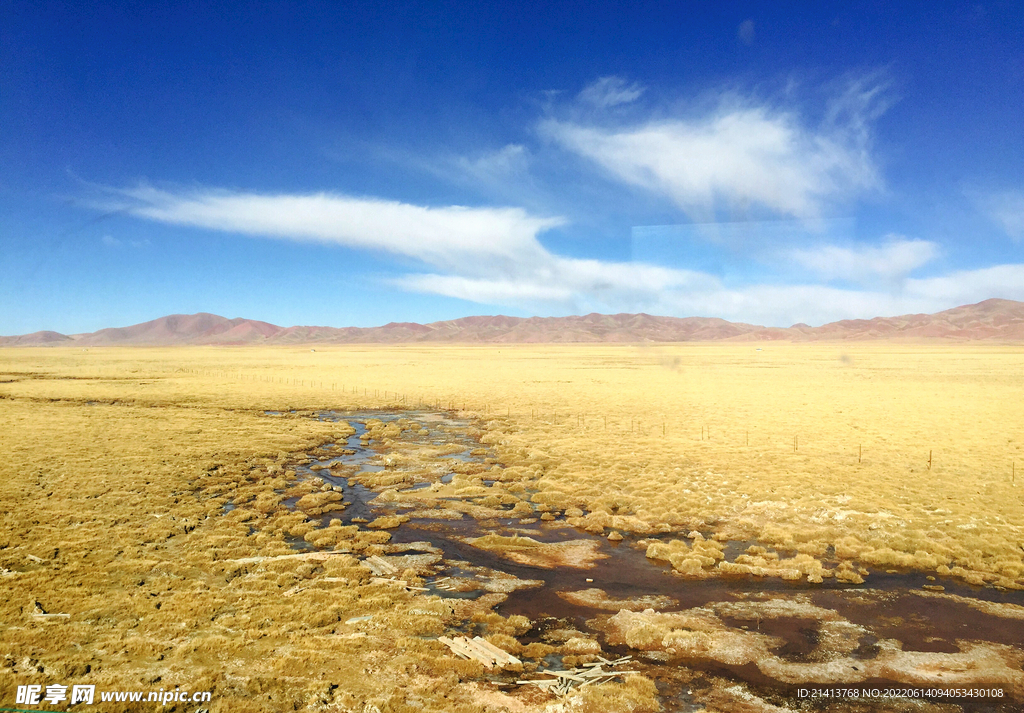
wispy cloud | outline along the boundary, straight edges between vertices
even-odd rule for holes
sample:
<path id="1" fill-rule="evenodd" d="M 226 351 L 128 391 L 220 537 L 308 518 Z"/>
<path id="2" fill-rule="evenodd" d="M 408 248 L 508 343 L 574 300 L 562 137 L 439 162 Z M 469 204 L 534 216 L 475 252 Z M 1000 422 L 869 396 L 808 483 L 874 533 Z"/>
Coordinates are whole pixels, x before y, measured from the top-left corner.
<path id="1" fill-rule="evenodd" d="M 755 35 L 755 24 L 753 19 L 747 19 L 740 23 L 737 32 L 737 36 L 740 41 L 747 45 L 751 45 L 753 43 Z"/>
<path id="2" fill-rule="evenodd" d="M 870 153 L 870 123 L 880 110 L 880 85 L 854 81 L 830 106 L 825 121 L 815 129 L 805 124 L 796 113 L 724 96 L 718 108 L 704 116 L 650 120 L 624 126 L 550 118 L 540 123 L 541 131 L 564 148 L 599 165 L 612 179 L 664 196 L 696 220 L 713 220 L 716 209 L 754 204 L 776 214 L 804 219 L 819 218 L 830 204 L 844 201 L 861 192 L 878 188 L 883 184 Z"/>
<path id="3" fill-rule="evenodd" d="M 790 258 L 797 264 L 809 270 L 821 279 L 829 281 L 842 281 L 860 283 L 872 283 L 880 281 L 891 283 L 905 277 L 918 268 L 932 261 L 938 254 L 938 246 L 931 241 L 906 239 L 900 236 L 889 235 L 883 245 L 861 245 L 850 247 L 831 245 L 822 245 L 807 249 L 795 249 L 790 254 Z"/>
<path id="4" fill-rule="evenodd" d="M 139 248 L 147 246 L 150 244 L 149 239 L 139 240 L 128 240 L 126 241 L 115 238 L 107 233 L 101 239 L 102 244 L 107 247 L 116 248 L 127 246 L 134 248 Z"/>
<path id="5" fill-rule="evenodd" d="M 498 150 L 470 157 L 458 157 L 457 162 L 459 168 L 474 179 L 489 181 L 504 180 L 524 174 L 527 170 L 529 165 L 529 151 L 522 144 L 509 144 Z"/>
<path id="6" fill-rule="evenodd" d="M 644 93 L 645 88 L 636 83 L 630 84 L 623 78 L 618 76 L 607 76 L 600 78 L 583 89 L 577 97 L 579 101 L 601 108 L 606 108 L 635 101 Z"/>
<path id="7" fill-rule="evenodd" d="M 244 193 L 219 190 L 197 190 L 178 193 L 146 186 L 116 191 L 119 196 L 129 202 L 128 211 L 137 216 L 162 222 L 266 237 L 329 243 L 411 257 L 444 269 L 496 269 L 504 265 L 543 259 L 545 252 L 536 238 L 537 234 L 564 223 L 561 217 L 537 217 L 520 208 L 429 207 L 381 199 L 322 193 L 301 195 Z"/>
<path id="8" fill-rule="evenodd" d="M 981 205 L 990 218 L 999 225 L 1008 235 L 1016 240 L 1024 239 L 1024 190 L 1010 190 L 989 194 L 980 199 Z"/>

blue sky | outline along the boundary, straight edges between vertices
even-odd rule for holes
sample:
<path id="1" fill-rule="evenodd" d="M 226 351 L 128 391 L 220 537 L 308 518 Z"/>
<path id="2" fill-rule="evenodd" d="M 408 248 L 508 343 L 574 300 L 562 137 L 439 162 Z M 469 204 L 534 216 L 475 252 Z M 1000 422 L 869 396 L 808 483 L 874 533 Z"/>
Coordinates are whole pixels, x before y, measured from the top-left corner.
<path id="1" fill-rule="evenodd" d="M 70 334 L 198 310 L 288 324 L 361 325 L 446 319 L 474 314 L 559 315 L 597 311 L 709 316 L 774 325 L 938 310 L 991 297 L 1024 300 L 1024 12 L 1019 3 L 558 3 L 539 11 L 536 3 L 229 3 L 52 4 L 0 2 L 0 335 L 51 329 Z"/>

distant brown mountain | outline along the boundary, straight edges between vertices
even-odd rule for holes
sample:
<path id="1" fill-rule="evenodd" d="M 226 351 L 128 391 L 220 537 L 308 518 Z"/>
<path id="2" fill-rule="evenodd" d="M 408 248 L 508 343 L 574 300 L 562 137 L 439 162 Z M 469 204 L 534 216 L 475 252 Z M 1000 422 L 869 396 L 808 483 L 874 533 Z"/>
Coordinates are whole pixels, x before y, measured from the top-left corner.
<path id="1" fill-rule="evenodd" d="M 207 313 L 192 315 L 171 315 L 147 322 L 123 328 L 106 328 L 90 334 L 72 335 L 75 344 L 85 346 L 149 345 L 205 344 L 239 344 L 258 343 L 264 341 L 280 332 L 282 328 L 265 322 L 239 318 L 230 319 Z"/>
<path id="2" fill-rule="evenodd" d="M 17 336 L 5 337 L 0 337 L 0 346 L 57 346 L 73 342 L 72 338 L 56 332 L 50 331 L 40 331 L 29 334 Z"/>
<path id="3" fill-rule="evenodd" d="M 476 316 L 427 324 L 394 323 L 372 328 L 340 328 L 309 326 L 280 327 L 266 322 L 239 318 L 229 319 L 211 314 L 173 315 L 131 326 L 69 336 L 50 331 L 0 338 L 0 346 L 130 346 L 395 343 L 520 343 L 753 341 L 855 341 L 889 339 L 913 341 L 1024 341 L 1024 302 L 992 299 L 936 313 L 874 318 L 870 320 L 844 320 L 816 327 L 800 324 L 787 328 L 773 328 L 702 317 L 674 318 L 643 314 L 589 315 L 551 318 L 494 316 Z"/>

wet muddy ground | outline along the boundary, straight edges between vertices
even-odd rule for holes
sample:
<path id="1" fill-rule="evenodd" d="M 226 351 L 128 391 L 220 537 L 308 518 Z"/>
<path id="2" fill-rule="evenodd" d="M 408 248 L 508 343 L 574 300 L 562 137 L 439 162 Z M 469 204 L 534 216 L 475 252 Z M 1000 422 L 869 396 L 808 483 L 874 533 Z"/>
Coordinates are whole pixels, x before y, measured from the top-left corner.
<path id="1" fill-rule="evenodd" d="M 1024 592 L 973 587 L 947 577 L 930 578 L 923 572 L 871 571 L 863 584 L 853 585 L 827 578 L 822 584 L 738 575 L 686 580 L 666 563 L 646 558 L 646 545 L 656 538 L 682 538 L 686 533 L 633 536 L 615 542 L 567 525 L 561 512 L 544 521 L 538 512 L 511 512 L 511 505 L 479 506 L 480 493 L 415 501 L 415 492 L 426 494 L 451 483 L 457 464 L 480 464 L 488 468 L 471 478 L 478 487 L 489 488 L 491 468 L 500 467 L 494 453 L 477 439 L 479 425 L 443 414 L 422 412 L 321 414 L 318 419 L 347 422 L 355 431 L 345 443 L 325 444 L 295 469 L 298 481 L 312 480 L 341 494 L 343 506 L 315 516 L 325 528 L 333 520 L 363 528 L 382 517 L 396 516 L 405 521 L 387 530 L 392 535 L 383 552 L 400 567 L 411 563 L 420 568 L 425 593 L 453 601 L 487 597 L 497 614 L 527 616 L 534 625 L 519 641 L 557 643 L 575 634 L 600 641 L 603 654 L 635 655 L 644 674 L 658 683 L 664 710 L 769 710 L 767 703 L 793 710 L 880 710 L 1021 711 L 1021 644 L 1024 640 Z M 408 454 L 418 448 L 433 449 L 399 485 L 373 488 L 361 483 L 368 475 L 403 471 L 410 458 L 390 464 L 391 453 Z M 910 691 L 910 697 L 867 696 L 856 700 L 800 697 L 801 690 L 831 687 Z M 389 443 L 367 439 L 367 423 L 399 421 L 416 422 Z M 947 696 L 946 689 L 1000 689 L 1002 696 Z M 724 548 L 728 561 L 754 543 L 731 542 Z M 491 681 L 509 687 L 516 674 L 489 673 Z M 314 549 L 305 539 L 294 538 L 294 548 Z M 294 510 L 298 498 L 292 497 L 283 503 Z M 545 663 L 559 666 L 558 654 Z M 462 630 L 477 633 L 469 621 Z"/>

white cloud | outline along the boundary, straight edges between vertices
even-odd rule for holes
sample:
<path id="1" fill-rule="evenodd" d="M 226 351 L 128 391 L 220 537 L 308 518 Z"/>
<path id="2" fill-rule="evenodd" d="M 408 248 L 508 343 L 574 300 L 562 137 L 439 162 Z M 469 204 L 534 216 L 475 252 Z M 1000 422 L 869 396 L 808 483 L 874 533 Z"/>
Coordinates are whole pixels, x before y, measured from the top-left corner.
<path id="1" fill-rule="evenodd" d="M 499 150 L 472 157 L 457 157 L 456 163 L 459 170 L 473 179 L 490 183 L 507 180 L 525 174 L 529 165 L 529 153 L 525 146 L 518 144 L 509 144 Z"/>
<path id="2" fill-rule="evenodd" d="M 730 320 L 773 326 L 787 326 L 800 322 L 817 325 L 837 320 L 933 312 L 994 297 L 1024 300 L 1024 264 L 1004 265 L 923 279 L 908 279 L 901 290 L 846 289 L 820 284 L 756 285 L 728 289 L 715 276 L 633 263 L 613 263 L 587 264 L 595 261 L 559 259 L 549 267 L 548 276 L 523 274 L 517 279 L 482 277 L 473 278 L 438 275 L 410 275 L 396 282 L 405 289 L 454 297 L 484 304 L 513 306 L 543 314 L 642 312 L 664 315 L 718 317 Z"/>
<path id="3" fill-rule="evenodd" d="M 448 296 L 482 304 L 515 306 L 534 305 L 571 304 L 574 297 L 572 289 L 563 285 L 503 278 L 474 278 L 455 275 L 425 274 L 413 274 L 394 280 L 394 284 L 409 291 Z"/>
<path id="4" fill-rule="evenodd" d="M 119 248 L 126 245 L 132 248 L 142 248 L 150 245 L 149 239 L 139 240 L 134 240 L 122 241 L 108 234 L 102 237 L 101 241 L 104 246 L 114 248 Z"/>
<path id="5" fill-rule="evenodd" d="M 712 220 L 715 209 L 728 205 L 756 204 L 776 213 L 803 219 L 818 218 L 830 202 L 842 201 L 859 192 L 879 188 L 882 182 L 867 149 L 871 139 L 866 127 L 878 110 L 878 86 L 856 83 L 831 106 L 825 124 L 817 131 L 804 126 L 795 114 L 750 104 L 721 108 L 702 118 L 653 120 L 626 127 L 587 125 L 574 121 L 550 119 L 541 123 L 541 131 L 566 149 L 592 161 L 617 180 L 665 196 L 697 220 Z"/>
<path id="6" fill-rule="evenodd" d="M 1024 264 L 1002 264 L 978 269 L 958 271 L 944 275 L 919 279 L 907 279 L 905 289 L 907 293 L 918 297 L 929 304 L 943 304 L 949 307 L 972 303 L 991 298 L 999 298 L 1024 301 Z"/>
<path id="7" fill-rule="evenodd" d="M 536 238 L 537 233 L 565 223 L 561 217 L 536 217 L 519 208 L 427 207 L 387 200 L 322 193 L 304 195 L 243 193 L 209 190 L 178 193 L 142 186 L 117 192 L 132 201 L 128 209 L 132 214 L 161 222 L 268 237 L 339 244 L 349 247 L 383 251 L 414 258 L 433 266 L 453 270 L 495 270 L 507 265 L 544 260 L 547 254 Z"/>
<path id="8" fill-rule="evenodd" d="M 890 282 L 897 281 L 934 259 L 939 252 L 936 243 L 923 240 L 910 240 L 890 234 L 886 243 L 880 246 L 860 245 L 853 247 L 844 247 L 833 245 L 822 245 L 814 248 L 793 250 L 789 256 L 795 263 L 813 272 L 820 278 L 828 281 L 837 280 L 852 282 L 870 283 L 880 280 Z"/>
<path id="9" fill-rule="evenodd" d="M 644 93 L 645 88 L 636 83 L 628 84 L 623 78 L 616 76 L 608 76 L 600 78 L 583 89 L 579 94 L 577 98 L 581 101 L 599 108 L 606 108 L 635 101 Z"/>
<path id="10" fill-rule="evenodd" d="M 991 219 L 1001 226 L 1006 233 L 1017 241 L 1024 237 L 1024 191 L 1005 191 L 993 194 L 982 200 L 983 205 Z"/>
<path id="11" fill-rule="evenodd" d="M 755 35 L 755 25 L 753 19 L 746 19 L 738 26 L 737 35 L 738 39 L 747 45 L 752 45 Z"/>
<path id="12" fill-rule="evenodd" d="M 721 289 L 717 278 L 698 272 L 668 268 L 654 265 L 569 258 L 549 254 L 546 262 L 535 264 L 522 264 L 509 273 L 500 275 L 456 276 L 433 274 L 404 276 L 395 283 L 408 290 L 433 293 L 488 304 L 500 304 L 563 312 L 584 311 L 622 312 L 643 311 L 658 303 L 663 296 L 685 292 L 691 293 Z"/>
<path id="13" fill-rule="evenodd" d="M 844 247 L 831 245 L 794 252 L 791 257 L 816 275 L 802 284 L 768 284 L 730 285 L 707 273 L 643 263 L 574 258 L 553 254 L 539 242 L 537 235 L 564 222 L 560 217 L 539 217 L 519 208 L 428 207 L 374 198 L 322 193 L 306 195 L 240 193 L 218 190 L 169 191 L 145 186 L 113 192 L 129 204 L 120 206 L 138 217 L 173 224 L 298 241 L 332 243 L 358 249 L 382 251 L 416 260 L 427 269 L 422 273 L 410 272 L 392 282 L 405 290 L 454 297 L 489 305 L 526 309 L 538 314 L 641 312 L 681 316 L 710 316 L 773 326 L 935 311 L 992 297 L 1024 300 L 1024 265 L 1011 264 L 915 279 L 908 275 L 934 257 L 938 248 L 932 242 L 891 236 L 879 246 Z M 862 282 L 864 286 L 844 288 L 820 282 L 836 279 Z"/>

